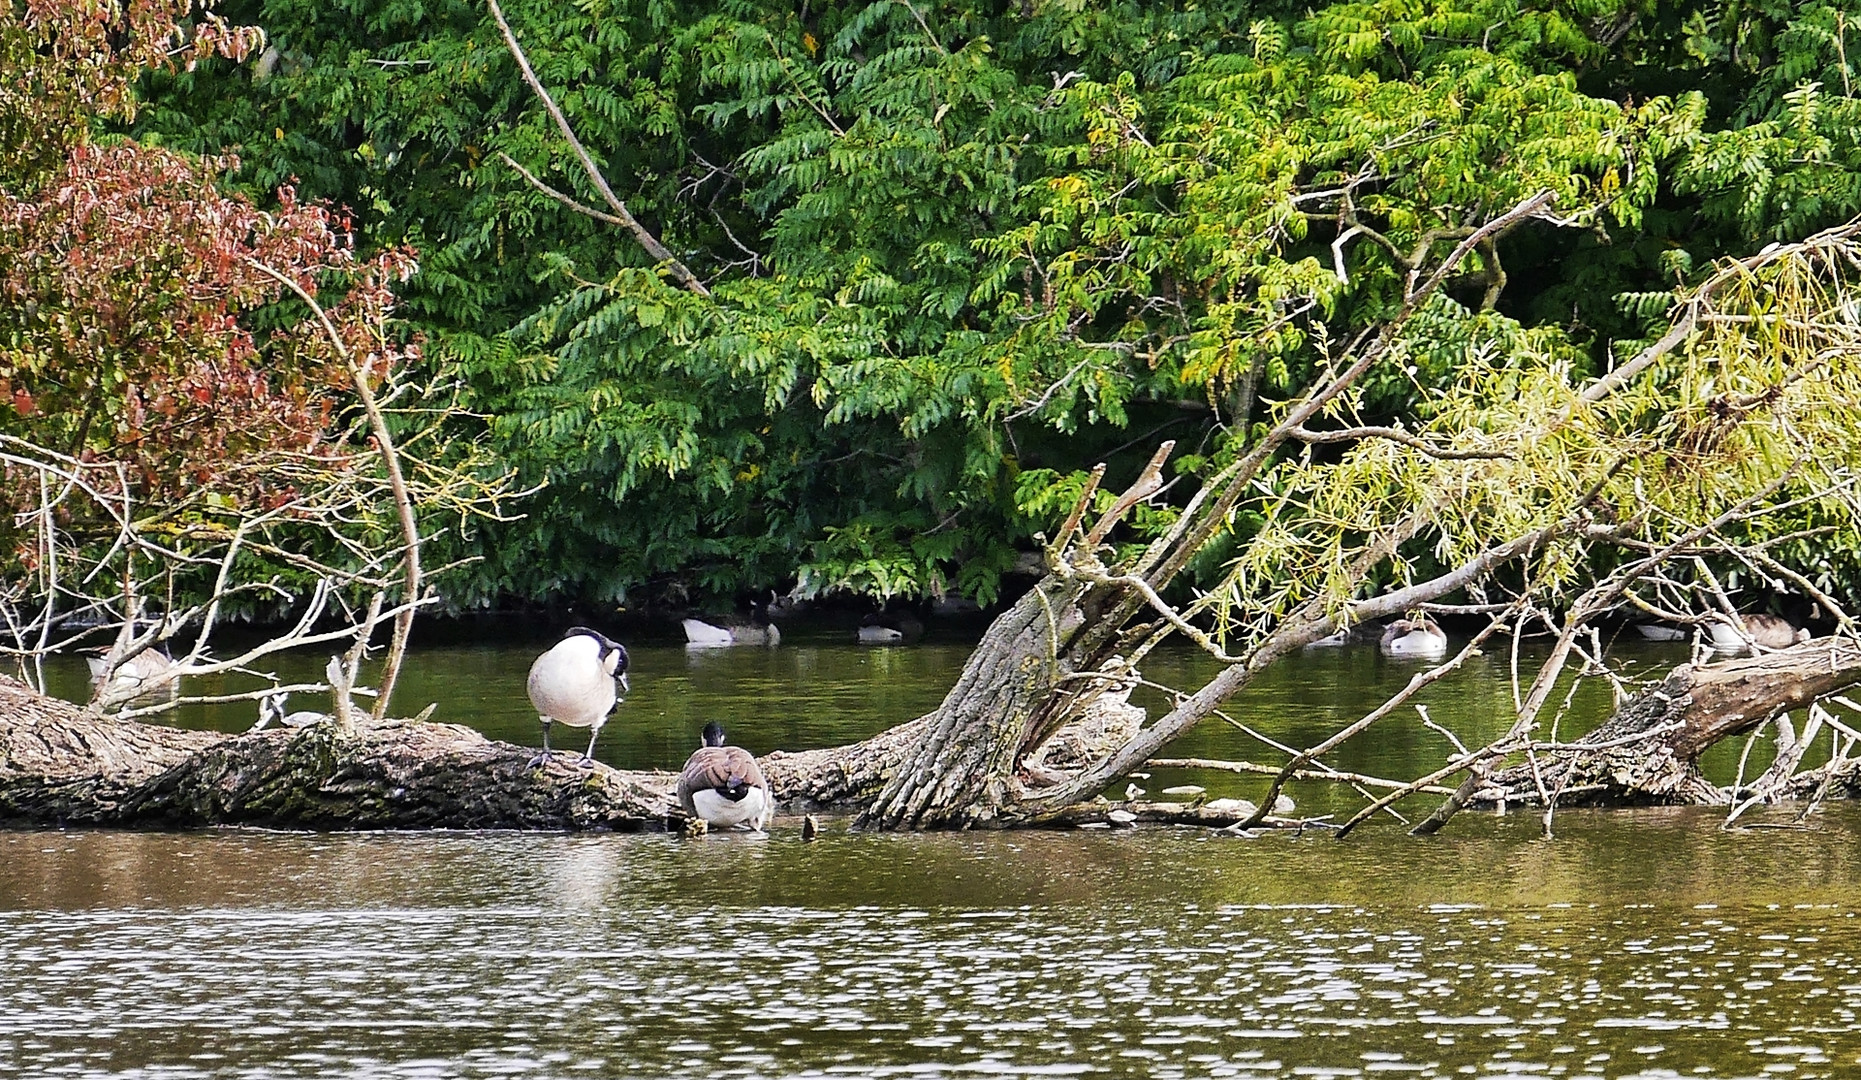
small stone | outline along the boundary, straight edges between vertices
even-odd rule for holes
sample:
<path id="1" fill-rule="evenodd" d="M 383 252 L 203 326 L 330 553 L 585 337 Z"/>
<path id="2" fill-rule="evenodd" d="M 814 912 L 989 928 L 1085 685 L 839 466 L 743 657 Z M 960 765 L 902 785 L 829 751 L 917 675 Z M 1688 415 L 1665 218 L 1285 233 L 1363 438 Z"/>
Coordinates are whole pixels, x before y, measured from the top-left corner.
<path id="1" fill-rule="evenodd" d="M 1138 787 L 1134 784 L 1128 784 L 1125 793 L 1125 800 L 1132 801 L 1142 797 L 1146 793 L 1144 789 Z"/>
<path id="2" fill-rule="evenodd" d="M 1107 818 L 1110 823 L 1117 826 L 1132 826 L 1137 820 L 1137 815 L 1127 810 L 1115 809 L 1107 812 Z"/>

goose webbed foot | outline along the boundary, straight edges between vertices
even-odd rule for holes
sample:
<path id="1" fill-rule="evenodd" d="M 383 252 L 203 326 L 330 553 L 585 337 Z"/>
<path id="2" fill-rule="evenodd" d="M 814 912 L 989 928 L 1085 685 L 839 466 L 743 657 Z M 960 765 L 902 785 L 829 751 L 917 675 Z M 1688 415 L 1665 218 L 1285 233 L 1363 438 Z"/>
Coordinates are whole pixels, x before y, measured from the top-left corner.
<path id="1" fill-rule="evenodd" d="M 529 759 L 528 767 L 534 769 L 547 766 L 554 760 L 554 752 L 546 749 Z"/>

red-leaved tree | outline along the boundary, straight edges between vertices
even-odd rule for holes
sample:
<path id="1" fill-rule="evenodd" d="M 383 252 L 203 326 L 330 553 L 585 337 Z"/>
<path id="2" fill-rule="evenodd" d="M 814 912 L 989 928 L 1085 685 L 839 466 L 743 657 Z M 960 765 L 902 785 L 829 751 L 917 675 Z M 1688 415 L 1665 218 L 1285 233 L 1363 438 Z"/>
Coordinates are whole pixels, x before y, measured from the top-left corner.
<path id="1" fill-rule="evenodd" d="M 449 407 L 444 396 L 411 384 L 419 347 L 392 327 L 393 287 L 416 269 L 411 251 L 358 254 L 348 218 L 337 208 L 300 202 L 288 186 L 265 208 L 217 186 L 232 158 L 197 158 L 98 134 L 100 123 L 132 114 L 136 78 L 153 67 L 192 63 L 210 53 L 241 59 L 264 40 L 258 30 L 231 26 L 194 0 L 29 0 L 0 7 L 0 232 L 0 605 L 15 654 L 35 658 L 100 625 L 115 630 L 95 704 L 117 705 L 145 686 L 111 689 L 111 673 L 187 627 L 192 645 L 179 670 L 206 671 L 250 663 L 254 653 L 215 662 L 205 648 L 215 622 L 231 607 L 294 613 L 298 625 L 272 646 L 355 637 L 340 683 L 352 678 L 370 632 L 386 611 L 398 617 L 379 708 L 384 708 L 413 608 L 424 601 L 415 505 L 483 513 L 502 489 L 470 480 L 472 470 L 419 469 L 420 484 L 405 480 L 393 442 L 427 435 Z M 333 608 L 350 614 L 340 631 L 317 628 Z"/>

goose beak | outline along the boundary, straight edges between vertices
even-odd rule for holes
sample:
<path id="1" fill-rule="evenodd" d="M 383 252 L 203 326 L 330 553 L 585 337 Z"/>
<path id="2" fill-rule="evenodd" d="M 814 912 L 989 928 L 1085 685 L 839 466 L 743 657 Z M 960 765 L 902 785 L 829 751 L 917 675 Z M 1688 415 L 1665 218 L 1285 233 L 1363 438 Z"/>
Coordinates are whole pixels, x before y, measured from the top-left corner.
<path id="1" fill-rule="evenodd" d="M 618 680 L 622 693 L 630 692 L 630 686 L 627 674 L 622 671 L 618 676 Z"/>

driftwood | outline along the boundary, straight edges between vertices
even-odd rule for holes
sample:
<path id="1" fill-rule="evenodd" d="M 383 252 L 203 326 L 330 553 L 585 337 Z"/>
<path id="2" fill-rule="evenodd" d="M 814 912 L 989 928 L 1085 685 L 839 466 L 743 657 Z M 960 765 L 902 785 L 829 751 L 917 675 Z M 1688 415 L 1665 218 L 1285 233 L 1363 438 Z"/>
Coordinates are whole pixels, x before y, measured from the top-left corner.
<path id="1" fill-rule="evenodd" d="M 42 696 L 18 681 L 0 675 L 0 824 L 188 827 L 231 824 L 320 829 L 420 828 L 657 830 L 678 823 L 672 772 L 617 770 L 564 755 L 539 768 L 530 766 L 536 749 L 493 741 L 462 725 L 393 721 L 344 734 L 330 723 L 230 735 L 86 716 L 77 706 Z M 917 737 L 920 725 L 913 722 L 849 747 L 765 756 L 762 765 L 781 802 L 798 810 L 852 804 L 872 797 Z"/>
<path id="2" fill-rule="evenodd" d="M 493 741 L 462 725 L 394 721 L 345 734 L 330 724 L 229 735 L 85 716 L 80 709 L 0 676 L 0 824 L 183 827 L 233 824 L 316 829 L 412 828 L 657 830 L 678 825 L 672 773 L 585 767 L 569 754 L 533 768 L 534 748 Z M 1596 731 L 1572 744 L 1536 748 L 1537 776 L 1525 764 L 1495 773 L 1473 796 L 1472 805 L 1537 803 L 1541 789 L 1565 805 L 1727 802 L 1730 794 L 1702 778 L 1696 762 L 1705 748 L 1861 680 L 1861 644 L 1824 639 L 1761 656 L 1675 669 L 1662 683 L 1634 697 Z M 933 719 L 926 716 L 850 746 L 764 756 L 762 764 L 780 805 L 790 812 L 867 806 L 917 751 Z M 1092 801 L 1063 808 L 1049 824 L 1159 822 L 1227 826 L 1246 820 L 1253 807 Z M 1861 765 L 1849 761 L 1778 788 L 1804 797 L 1861 793 Z"/>
<path id="3" fill-rule="evenodd" d="M 670 782 L 599 767 L 583 770 L 561 759 L 535 771 L 527 765 L 535 751 L 492 741 L 461 725 L 393 722 L 343 735 L 333 723 L 228 735 L 86 716 L 75 706 L 41 696 L 20 682 L 0 676 L 0 823 L 176 827 L 233 824 L 312 828 L 644 828 L 663 822 Z"/>
<path id="4" fill-rule="evenodd" d="M 1698 757 L 1720 740 L 1745 733 L 1786 712 L 1802 708 L 1861 680 L 1861 644 L 1846 639 L 1822 638 L 1766 654 L 1701 665 L 1681 665 L 1657 685 L 1633 697 L 1593 733 L 1564 746 L 1536 749 L 1537 776 L 1528 762 L 1497 772 L 1474 794 L 1470 805 L 1542 804 L 1541 790 L 1561 805 L 1727 804 L 1732 793 L 1709 782 L 1698 772 Z M 1796 785 L 1807 798 L 1815 780 Z"/>

